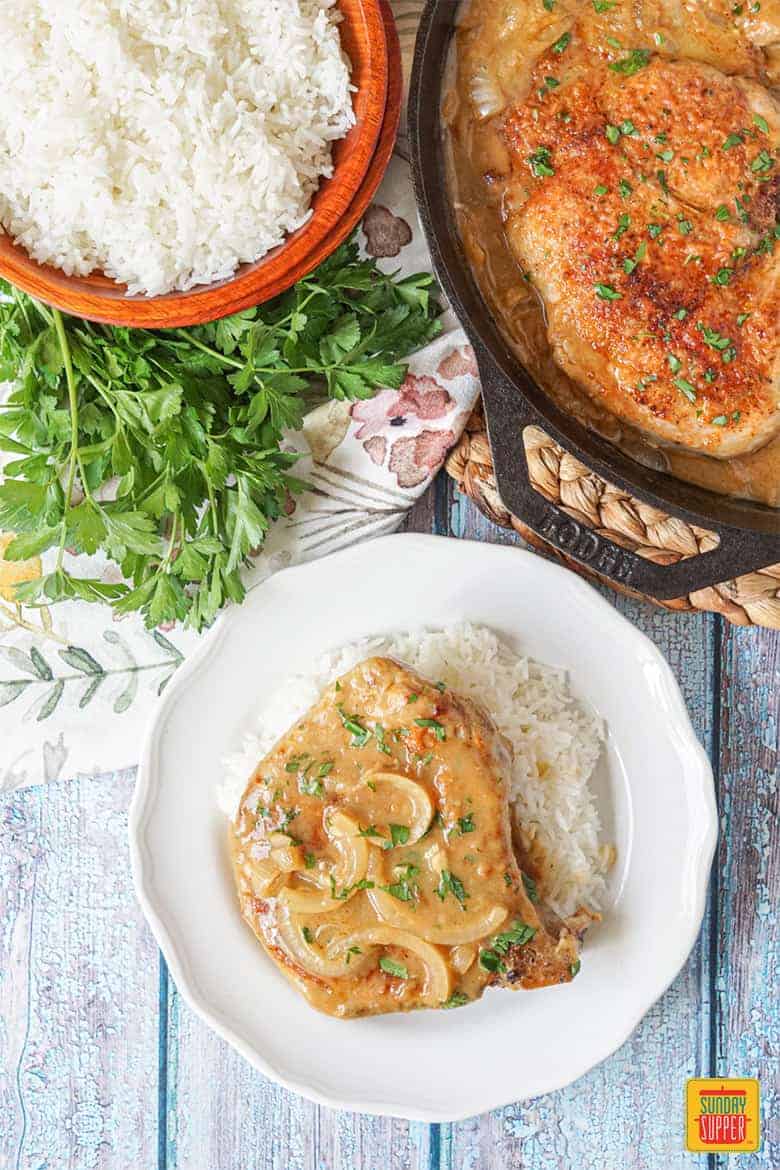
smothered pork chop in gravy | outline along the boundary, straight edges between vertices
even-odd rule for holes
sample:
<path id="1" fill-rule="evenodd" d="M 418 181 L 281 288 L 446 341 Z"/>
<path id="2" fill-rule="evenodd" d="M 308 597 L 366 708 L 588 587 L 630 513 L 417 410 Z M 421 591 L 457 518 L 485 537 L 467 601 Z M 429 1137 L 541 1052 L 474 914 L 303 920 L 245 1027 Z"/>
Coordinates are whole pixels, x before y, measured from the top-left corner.
<path id="1" fill-rule="evenodd" d="M 716 0 L 705 5 L 635 0 L 472 0 L 465 8 L 457 39 L 454 83 L 443 110 L 450 129 L 457 213 L 466 248 L 479 284 L 524 361 L 555 398 L 645 461 L 721 490 L 777 504 L 780 500 L 780 372 L 778 361 L 777 157 L 780 125 L 776 86 L 780 72 L 780 5 L 774 0 L 742 5 Z M 590 398 L 591 407 L 577 405 L 576 389 Z"/>
<path id="2" fill-rule="evenodd" d="M 230 831 L 232 859 L 243 917 L 281 970 L 317 1009 L 342 1018 L 425 1007 L 457 1006 L 479 997 L 489 984 L 528 988 L 568 982 L 579 969 L 579 933 L 592 916 L 585 912 L 565 923 L 548 911 L 542 916 L 534 882 L 521 872 L 513 848 L 509 806 L 513 749 L 480 706 L 384 656 L 368 658 L 327 686 L 322 696 L 261 762 L 244 793 Z"/>

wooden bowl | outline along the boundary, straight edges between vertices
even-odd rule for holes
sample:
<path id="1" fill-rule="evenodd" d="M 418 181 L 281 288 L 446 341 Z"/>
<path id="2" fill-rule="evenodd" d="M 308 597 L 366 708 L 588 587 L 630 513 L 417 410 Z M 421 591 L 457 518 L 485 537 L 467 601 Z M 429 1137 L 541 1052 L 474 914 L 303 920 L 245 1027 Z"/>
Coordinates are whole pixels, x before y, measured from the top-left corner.
<path id="1" fill-rule="evenodd" d="M 312 214 L 306 224 L 256 263 L 242 265 L 229 280 L 154 297 L 129 296 L 125 287 L 97 272 L 85 277 L 69 276 L 57 268 L 37 263 L 0 229 L 0 275 L 35 298 L 75 315 L 109 324 L 149 328 L 183 327 L 211 321 L 260 303 L 284 291 L 329 255 L 355 225 L 356 197 L 363 195 L 366 207 L 381 178 L 374 163 L 386 118 L 397 125 L 400 108 L 400 91 L 395 101 L 395 111 L 388 107 L 389 49 L 394 50 L 400 75 L 400 52 L 388 0 L 337 0 L 343 17 L 340 29 L 342 44 L 351 62 L 356 123 L 346 137 L 333 145 L 334 176 L 322 182 L 312 202 Z"/>

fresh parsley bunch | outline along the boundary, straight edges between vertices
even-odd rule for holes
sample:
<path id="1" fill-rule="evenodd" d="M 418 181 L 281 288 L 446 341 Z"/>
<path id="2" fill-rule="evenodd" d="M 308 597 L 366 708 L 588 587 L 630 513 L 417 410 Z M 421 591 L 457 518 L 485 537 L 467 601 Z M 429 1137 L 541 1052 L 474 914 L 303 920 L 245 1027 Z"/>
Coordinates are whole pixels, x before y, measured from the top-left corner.
<path id="1" fill-rule="evenodd" d="M 22 560 L 56 548 L 55 568 L 41 579 L 18 586 L 17 600 L 34 606 L 69 598 L 109 602 L 118 614 L 141 610 L 149 627 L 174 618 L 201 630 L 228 599 L 238 602 L 245 596 L 239 571 L 282 510 L 287 496 L 303 486 L 289 472 L 298 456 L 279 450 L 283 430 L 297 428 L 317 392 L 339 399 L 369 398 L 378 387 L 399 387 L 407 371 L 400 359 L 432 339 L 440 329 L 430 275 L 399 278 L 383 274 L 372 260 L 361 260 L 355 240 L 343 245 L 311 275 L 270 303 L 202 327 L 159 331 L 106 327 L 67 317 L 3 283 L 0 307 L 0 380 L 16 383 L 0 412 L 0 449 L 13 454 L 0 485 L 0 529 L 18 533 L 4 553 L 8 560 Z M 127 584 L 110 584 L 76 575 L 66 567 L 65 551 L 90 554 L 101 551 L 117 563 Z"/>

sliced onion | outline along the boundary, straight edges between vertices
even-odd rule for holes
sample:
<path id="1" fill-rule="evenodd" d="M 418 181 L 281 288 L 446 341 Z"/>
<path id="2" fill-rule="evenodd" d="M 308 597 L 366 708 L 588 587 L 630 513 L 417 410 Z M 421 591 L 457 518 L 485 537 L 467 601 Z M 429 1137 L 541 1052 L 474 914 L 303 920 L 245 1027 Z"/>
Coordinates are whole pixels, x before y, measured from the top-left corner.
<path id="1" fill-rule="evenodd" d="M 361 954 L 349 954 L 349 948 L 358 944 L 353 936 L 344 936 L 338 940 L 341 957 L 329 958 L 325 950 L 306 941 L 302 932 L 302 924 L 295 915 L 280 915 L 276 924 L 279 939 L 287 953 L 308 972 L 324 978 L 331 978 L 357 975 L 366 964 L 372 953 L 373 947 L 363 950 Z"/>
<path id="2" fill-rule="evenodd" d="M 479 118 L 484 120 L 498 114 L 506 104 L 504 95 L 494 78 L 489 74 L 487 66 L 483 64 L 476 67 L 470 81 L 469 92 L 472 103 Z"/>
<path id="3" fill-rule="evenodd" d="M 353 945 L 375 945 L 405 949 L 419 958 L 425 967 L 426 977 L 422 997 L 434 1004 L 440 1004 L 448 999 L 451 987 L 450 974 L 447 964 L 442 954 L 429 943 L 408 932 L 395 929 L 388 926 L 380 925 L 356 932 L 351 941 Z"/>
<path id="4" fill-rule="evenodd" d="M 282 847 L 272 849 L 269 856 L 271 861 L 284 873 L 292 873 L 305 869 L 305 863 L 302 846 L 298 845 L 293 845 L 288 842 Z"/>
<path id="5" fill-rule="evenodd" d="M 384 882 L 378 855 L 373 855 L 369 867 L 369 876 L 376 886 L 368 891 L 368 896 L 374 910 L 382 920 L 397 928 L 411 932 L 435 944 L 454 946 L 477 941 L 496 931 L 506 918 L 508 911 L 506 907 L 495 905 L 476 913 L 458 911 L 457 920 L 450 926 L 436 925 L 389 893 L 379 888 Z"/>
<path id="6" fill-rule="evenodd" d="M 325 816 L 325 830 L 338 859 L 328 876 L 332 878 L 339 897 L 334 899 L 332 889 L 307 889 L 302 886 L 285 888 L 279 895 L 291 912 L 305 914 L 324 913 L 337 909 L 353 897 L 357 891 L 353 888 L 365 877 L 368 864 L 368 848 L 365 839 L 359 836 L 359 825 L 355 819 L 339 810 Z"/>
<path id="7" fill-rule="evenodd" d="M 268 897 L 275 893 L 284 880 L 284 876 L 270 858 L 267 858 L 253 863 L 245 872 L 248 876 L 248 880 L 254 895 L 261 898 Z"/>
<path id="8" fill-rule="evenodd" d="M 469 970 L 476 958 L 477 953 L 477 949 L 474 945 L 468 944 L 462 944 L 452 948 L 449 958 L 451 965 L 456 972 L 463 974 Z"/>
<path id="9" fill-rule="evenodd" d="M 409 838 L 405 844 L 411 845 L 417 842 L 427 831 L 433 818 L 434 811 L 431 799 L 423 786 L 400 773 L 381 771 L 376 771 L 367 775 L 363 778 L 376 786 L 377 792 L 381 786 L 391 786 L 404 796 L 411 807 L 411 817 L 409 825 Z M 385 843 L 380 839 L 371 840 L 380 847 Z"/>

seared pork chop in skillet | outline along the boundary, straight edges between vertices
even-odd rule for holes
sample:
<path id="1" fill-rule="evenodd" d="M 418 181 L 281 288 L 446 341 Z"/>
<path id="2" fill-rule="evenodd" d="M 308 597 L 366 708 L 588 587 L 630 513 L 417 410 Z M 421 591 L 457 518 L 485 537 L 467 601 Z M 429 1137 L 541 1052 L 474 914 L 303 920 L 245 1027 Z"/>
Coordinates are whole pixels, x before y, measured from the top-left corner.
<path id="1" fill-rule="evenodd" d="M 569 927 L 551 915 L 540 916 L 534 885 L 520 870 L 512 845 L 508 801 L 508 775 L 512 750 L 483 710 L 441 685 L 434 685 L 390 658 L 368 658 L 332 684 L 259 765 L 244 794 L 229 834 L 233 864 L 243 917 L 275 963 L 315 1008 L 339 1017 L 358 1016 L 418 1008 L 458 1006 L 480 996 L 489 985 L 533 988 L 570 981 L 579 968 L 578 922 Z"/>
<path id="2" fill-rule="evenodd" d="M 561 367 L 612 413 L 661 441 L 724 458 L 746 453 L 766 443 L 780 431 L 780 371 L 777 348 L 779 251 L 775 246 L 780 117 L 774 97 L 756 80 L 729 76 L 697 61 L 664 59 L 629 40 L 616 50 L 575 25 L 565 51 L 548 50 L 534 68 L 531 96 L 507 115 L 503 134 L 511 157 L 512 177 L 506 224 L 510 245 L 543 299 L 554 356 Z"/>

